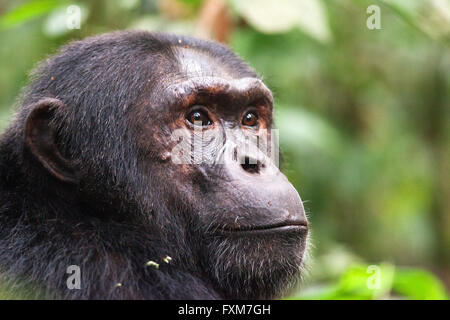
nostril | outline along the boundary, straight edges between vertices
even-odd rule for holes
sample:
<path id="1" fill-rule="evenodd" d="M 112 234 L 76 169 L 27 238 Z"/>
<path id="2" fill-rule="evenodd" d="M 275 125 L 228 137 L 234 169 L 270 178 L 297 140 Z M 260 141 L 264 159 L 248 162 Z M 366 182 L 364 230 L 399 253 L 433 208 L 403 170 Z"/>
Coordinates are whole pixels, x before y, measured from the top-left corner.
<path id="1" fill-rule="evenodd" d="M 238 157 L 238 152 L 236 146 L 233 150 L 233 161 L 237 161 Z"/>
<path id="2" fill-rule="evenodd" d="M 264 167 L 265 166 L 261 164 L 261 162 L 254 159 L 251 159 L 247 156 L 246 156 L 241 163 L 241 167 L 247 172 L 253 174 L 259 174 L 262 167 Z"/>

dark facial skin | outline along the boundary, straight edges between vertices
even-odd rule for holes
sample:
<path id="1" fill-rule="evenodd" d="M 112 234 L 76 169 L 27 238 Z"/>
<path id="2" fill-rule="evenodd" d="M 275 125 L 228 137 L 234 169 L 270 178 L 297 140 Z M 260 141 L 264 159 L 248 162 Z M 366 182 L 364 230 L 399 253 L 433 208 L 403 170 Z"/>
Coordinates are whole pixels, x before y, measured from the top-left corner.
<path id="1" fill-rule="evenodd" d="M 193 54 L 190 50 L 180 49 L 178 53 L 178 68 L 184 71 L 176 82 L 167 84 L 164 89 L 165 102 L 157 106 L 150 103 L 143 108 L 154 115 L 151 120 L 142 125 L 140 136 L 158 137 L 151 148 L 158 151 L 145 161 L 158 163 L 176 184 L 173 194 L 184 194 L 185 206 L 190 207 L 189 234 L 203 245 L 199 251 L 200 260 L 210 270 L 210 275 L 222 289 L 233 288 L 227 295 L 232 298 L 237 295 L 249 298 L 266 298 L 281 290 L 277 285 L 292 282 L 300 267 L 305 249 L 308 225 L 301 199 L 294 188 L 269 157 L 258 149 L 255 138 L 271 140 L 273 99 L 270 91 L 261 80 L 252 77 L 236 78 L 225 70 L 216 67 L 217 62 L 202 54 Z M 192 151 L 194 137 L 198 138 L 197 151 Z M 260 279 L 275 278 L 274 284 Z M 245 137 L 253 137 L 245 146 Z M 140 146 L 144 149 L 149 147 L 145 142 Z M 150 96 L 147 101 L 155 101 L 154 97 Z M 267 294 L 261 295 L 264 290 Z"/>
<path id="2" fill-rule="evenodd" d="M 34 297 L 77 299 L 267 299 L 281 297 L 299 276 L 307 243 L 308 225 L 300 196 L 277 167 L 277 140 L 272 128 L 273 97 L 270 91 L 252 69 L 227 48 L 216 43 L 185 37 L 136 31 L 128 31 L 102 35 L 69 44 L 39 67 L 24 94 L 22 104 L 10 126 L 0 137 L 0 280 L 4 277 L 16 288 L 19 283 L 35 287 Z M 80 266 L 83 284 L 80 290 L 68 290 L 66 268 L 71 265 Z"/>

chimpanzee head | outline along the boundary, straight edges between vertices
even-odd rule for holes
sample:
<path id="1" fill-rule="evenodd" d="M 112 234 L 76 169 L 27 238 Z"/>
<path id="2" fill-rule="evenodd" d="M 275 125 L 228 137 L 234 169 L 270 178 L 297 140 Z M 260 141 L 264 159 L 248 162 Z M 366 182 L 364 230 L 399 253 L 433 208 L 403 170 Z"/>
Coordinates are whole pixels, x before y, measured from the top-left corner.
<path id="1" fill-rule="evenodd" d="M 26 94 L 17 124 L 24 126 L 24 148 L 30 160 L 22 169 L 31 182 L 47 195 L 66 202 L 73 219 L 100 219 L 105 223 L 118 222 L 138 225 L 156 242 L 147 245 L 156 245 L 173 257 L 173 265 L 202 278 L 226 298 L 271 298 L 280 295 L 298 277 L 307 240 L 307 221 L 300 196 L 278 168 L 277 137 L 272 127 L 273 98 L 270 91 L 253 70 L 227 48 L 219 44 L 190 38 L 142 32 L 121 32 L 91 38 L 70 44 L 39 67 Z"/>

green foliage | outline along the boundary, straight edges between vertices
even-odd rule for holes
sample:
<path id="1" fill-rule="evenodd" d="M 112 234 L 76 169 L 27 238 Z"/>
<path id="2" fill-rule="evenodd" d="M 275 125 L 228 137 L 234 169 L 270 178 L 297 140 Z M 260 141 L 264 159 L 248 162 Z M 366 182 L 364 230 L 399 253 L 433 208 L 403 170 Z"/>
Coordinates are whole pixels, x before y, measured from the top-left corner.
<path id="1" fill-rule="evenodd" d="M 193 8 L 199 9 L 203 2 L 203 0 L 180 0 L 180 2 L 185 4 Z"/>
<path id="2" fill-rule="evenodd" d="M 43 31 L 47 36 L 52 37 L 60 37 L 67 34 L 73 30 L 67 28 L 66 22 L 67 20 L 67 6 L 61 6 L 54 9 L 46 18 L 43 25 Z M 76 5 L 80 8 L 81 12 L 81 19 L 80 24 L 84 23 L 87 19 L 89 14 L 89 8 L 83 4 L 75 3 L 71 3 L 71 5 Z"/>
<path id="3" fill-rule="evenodd" d="M 36 0 L 29 2 L 25 3 L 10 11 L 6 14 L 0 17 L 0 30 L 3 29 L 9 28 L 28 21 L 31 19 L 41 16 L 50 12 L 63 4 L 58 0 Z"/>
<path id="4" fill-rule="evenodd" d="M 393 284 L 393 288 L 395 292 L 403 296 L 413 299 L 421 299 L 419 300 L 428 299 L 448 299 L 448 296 L 442 283 L 432 274 L 423 270 L 417 269 L 405 269 L 396 273 Z"/>
<path id="5" fill-rule="evenodd" d="M 231 2 L 237 13 L 243 17 L 254 27 L 258 30 L 265 33 L 279 33 L 288 31 L 296 26 L 314 38 L 320 41 L 326 42 L 330 40 L 330 32 L 327 21 L 325 9 L 321 0 L 302 0 L 304 1 L 290 0 L 275 1 L 269 0 L 245 0 L 247 1 L 232 0 Z"/>
<path id="6" fill-rule="evenodd" d="M 384 0 L 383 2 L 404 19 L 409 24 L 425 33 L 431 37 L 438 39 L 443 38 L 450 41 L 450 3 L 446 0 L 429 1 L 425 0 L 406 1 Z"/>
<path id="7" fill-rule="evenodd" d="M 336 284 L 322 286 L 316 285 L 286 299 L 339 300 L 352 300 L 399 299 L 409 299 L 434 300 L 447 299 L 448 297 L 442 283 L 432 274 L 426 271 L 418 269 L 408 269 L 396 268 L 390 264 L 385 263 L 380 265 L 355 265 L 348 268 L 338 279 Z"/>

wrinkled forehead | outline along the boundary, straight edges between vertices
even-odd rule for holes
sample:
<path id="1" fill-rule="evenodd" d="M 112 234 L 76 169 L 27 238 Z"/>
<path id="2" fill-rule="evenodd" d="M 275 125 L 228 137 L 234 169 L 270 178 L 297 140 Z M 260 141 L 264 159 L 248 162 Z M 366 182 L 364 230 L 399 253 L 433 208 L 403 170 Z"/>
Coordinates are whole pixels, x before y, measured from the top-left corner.
<path id="1" fill-rule="evenodd" d="M 213 77 L 222 78 L 228 80 L 239 78 L 243 76 L 238 68 L 227 63 L 227 59 L 222 56 L 216 56 L 210 52 L 189 47 L 183 47 L 182 46 L 174 48 L 175 59 L 176 58 L 178 72 L 184 75 L 186 79 L 196 77 Z"/>
<path id="2" fill-rule="evenodd" d="M 231 57 L 196 48 L 179 46 L 172 47 L 172 59 L 166 66 L 159 83 L 155 84 L 157 86 L 156 95 L 153 95 L 153 101 L 158 100 L 160 105 L 176 105 L 180 107 L 186 107 L 195 102 L 200 102 L 206 100 L 218 99 L 225 103 L 229 99 L 240 100 L 244 103 L 258 102 L 267 105 L 271 107 L 273 100 L 271 92 L 256 74 L 235 56 Z"/>

